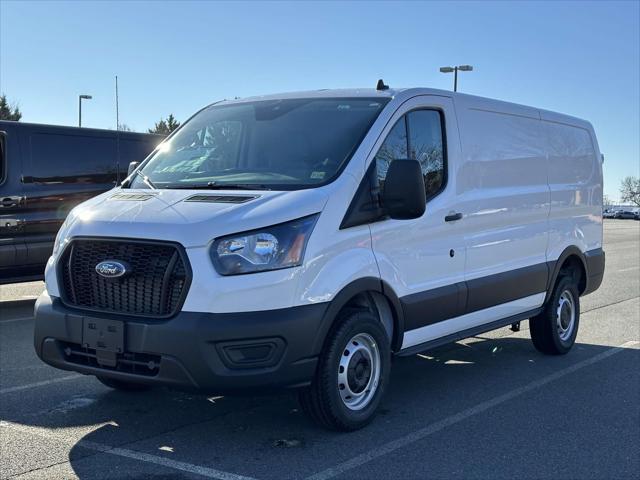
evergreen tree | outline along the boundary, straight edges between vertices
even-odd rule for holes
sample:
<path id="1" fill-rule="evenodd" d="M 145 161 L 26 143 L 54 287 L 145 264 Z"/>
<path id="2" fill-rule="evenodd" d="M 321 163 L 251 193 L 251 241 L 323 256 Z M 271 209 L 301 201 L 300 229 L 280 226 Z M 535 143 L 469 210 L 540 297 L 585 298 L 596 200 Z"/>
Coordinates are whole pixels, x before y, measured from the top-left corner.
<path id="1" fill-rule="evenodd" d="M 19 109 L 16 105 L 11 105 L 8 101 L 6 95 L 2 94 L 0 97 L 0 120 L 20 121 L 22 114 Z"/>
<path id="2" fill-rule="evenodd" d="M 166 120 L 162 118 L 155 124 L 154 128 L 148 130 L 149 133 L 153 133 L 157 134 L 168 135 L 175 130 L 180 126 L 180 121 L 179 123 L 173 115 L 174 114 L 170 114 Z"/>

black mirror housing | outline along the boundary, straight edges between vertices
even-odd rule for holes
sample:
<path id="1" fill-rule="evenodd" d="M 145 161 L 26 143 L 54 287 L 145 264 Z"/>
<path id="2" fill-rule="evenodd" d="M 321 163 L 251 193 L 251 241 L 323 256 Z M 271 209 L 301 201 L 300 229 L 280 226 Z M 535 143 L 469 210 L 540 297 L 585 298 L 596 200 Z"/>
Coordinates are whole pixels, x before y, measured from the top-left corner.
<path id="1" fill-rule="evenodd" d="M 382 205 L 386 213 L 393 219 L 412 219 L 421 217 L 424 213 L 426 208 L 426 196 L 423 176 L 420 163 L 416 160 L 406 160 L 395 160 L 390 163 L 384 183 L 382 195 Z"/>
<path id="2" fill-rule="evenodd" d="M 131 175 L 137 168 L 139 166 L 140 162 L 133 161 L 132 163 L 131 161 L 128 167 L 128 171 L 127 176 Z"/>

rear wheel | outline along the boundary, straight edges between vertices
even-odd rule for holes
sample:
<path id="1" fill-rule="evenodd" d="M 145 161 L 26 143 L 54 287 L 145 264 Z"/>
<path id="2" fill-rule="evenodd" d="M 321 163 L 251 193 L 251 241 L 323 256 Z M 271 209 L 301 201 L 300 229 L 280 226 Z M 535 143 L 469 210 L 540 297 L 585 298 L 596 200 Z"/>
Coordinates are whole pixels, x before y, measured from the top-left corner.
<path id="1" fill-rule="evenodd" d="M 101 376 L 95 377 L 103 384 L 106 386 L 116 390 L 131 392 L 137 392 L 149 390 L 151 387 L 148 385 L 130 382 L 123 381 Z"/>
<path id="2" fill-rule="evenodd" d="M 542 312 L 537 316 L 530 319 L 530 334 L 536 349 L 545 354 L 558 355 L 566 354 L 572 347 L 575 341 L 579 325 L 580 313 L 579 293 L 575 276 L 562 276 L 557 282 L 551 297 Z"/>
<path id="3" fill-rule="evenodd" d="M 390 343 L 384 328 L 376 317 L 368 312 L 356 311 L 347 313 L 338 320 L 338 325 L 330 335 L 319 361 L 318 370 L 311 386 L 301 391 L 299 397 L 302 408 L 315 422 L 328 429 L 343 431 L 352 431 L 363 427 L 369 423 L 374 417 L 387 383 L 390 367 Z"/>

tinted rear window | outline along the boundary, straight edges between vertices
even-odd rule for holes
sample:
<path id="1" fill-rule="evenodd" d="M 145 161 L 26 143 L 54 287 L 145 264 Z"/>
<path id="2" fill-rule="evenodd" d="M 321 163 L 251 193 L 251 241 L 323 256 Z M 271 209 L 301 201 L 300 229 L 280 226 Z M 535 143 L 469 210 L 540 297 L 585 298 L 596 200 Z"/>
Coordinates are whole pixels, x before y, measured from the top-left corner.
<path id="1" fill-rule="evenodd" d="M 37 133 L 30 136 L 31 152 L 30 160 L 25 169 L 25 176 L 37 183 L 107 183 L 112 182 L 116 179 L 117 171 L 117 155 L 115 138 L 91 136 L 69 135 Z"/>

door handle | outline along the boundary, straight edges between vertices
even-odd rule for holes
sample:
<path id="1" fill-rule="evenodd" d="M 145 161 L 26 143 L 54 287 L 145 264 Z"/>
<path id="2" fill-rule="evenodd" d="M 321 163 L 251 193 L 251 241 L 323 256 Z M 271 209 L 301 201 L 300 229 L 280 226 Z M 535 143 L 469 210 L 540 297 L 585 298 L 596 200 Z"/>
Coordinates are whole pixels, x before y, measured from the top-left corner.
<path id="1" fill-rule="evenodd" d="M 457 221 L 463 218 L 463 214 L 459 212 L 455 213 L 453 213 L 446 216 L 445 217 L 445 222 Z"/>
<path id="2" fill-rule="evenodd" d="M 22 197 L 18 196 L 14 196 L 10 197 L 3 197 L 0 201 L 0 205 L 4 208 L 9 208 L 18 206 L 20 204 Z"/>

